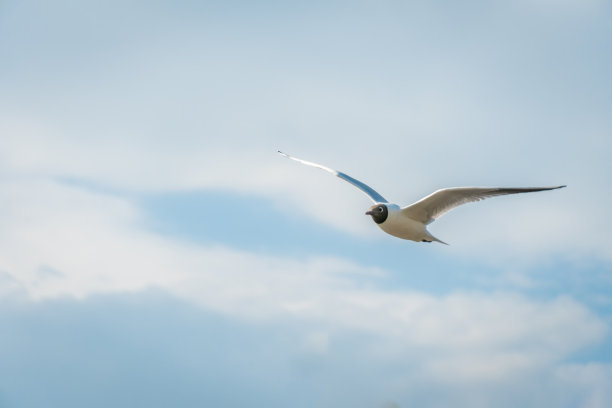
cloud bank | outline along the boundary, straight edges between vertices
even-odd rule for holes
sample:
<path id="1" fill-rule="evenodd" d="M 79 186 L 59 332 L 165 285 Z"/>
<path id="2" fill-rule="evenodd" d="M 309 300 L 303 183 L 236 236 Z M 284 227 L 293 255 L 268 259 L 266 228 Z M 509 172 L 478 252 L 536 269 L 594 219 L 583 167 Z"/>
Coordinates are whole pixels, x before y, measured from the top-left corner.
<path id="1" fill-rule="evenodd" d="M 512 292 L 455 292 L 439 296 L 403 289 L 391 291 L 382 288 L 387 272 L 378 268 L 364 267 L 345 259 L 313 256 L 306 259 L 275 257 L 218 246 L 205 246 L 165 238 L 148 230 L 137 208 L 126 199 L 55 182 L 39 181 L 27 183 L 4 182 L 1 189 L 5 210 L 1 216 L 0 257 L 3 261 L 3 292 L 6 299 L 28 299 L 42 305 L 62 299 L 88 304 L 96 296 L 119 293 L 136 295 L 154 289 L 199 308 L 203 312 L 257 327 L 290 327 L 297 348 L 282 351 L 287 354 L 318 356 L 324 360 L 349 357 L 338 351 L 351 335 L 361 337 L 354 351 L 376 362 L 376 369 L 396 367 L 375 386 L 377 393 L 387 392 L 410 399 L 400 384 L 411 382 L 461 389 L 494 384 L 520 384 L 523 378 L 547 371 L 547 379 L 555 389 L 565 383 L 570 372 L 587 379 L 594 372 L 609 375 L 608 367 L 565 363 L 566 359 L 583 348 L 598 344 L 609 334 L 608 324 L 576 301 L 563 296 L 547 300 L 534 300 Z M 608 395 L 598 387 L 584 391 L 585 383 L 579 382 L 573 388 L 575 393 L 587 392 L 582 398 L 607 400 Z M 335 404 L 342 399 L 331 390 Z M 264 342 L 267 335 L 259 333 Z"/>

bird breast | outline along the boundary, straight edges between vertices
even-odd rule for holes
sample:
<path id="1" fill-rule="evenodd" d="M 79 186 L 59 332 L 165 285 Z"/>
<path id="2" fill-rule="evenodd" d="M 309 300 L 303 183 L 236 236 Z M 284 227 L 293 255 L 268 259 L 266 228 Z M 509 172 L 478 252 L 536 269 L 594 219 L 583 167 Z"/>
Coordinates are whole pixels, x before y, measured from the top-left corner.
<path id="1" fill-rule="evenodd" d="M 426 234 L 425 225 L 402 214 L 400 210 L 399 206 L 394 205 L 389 207 L 389 213 L 387 219 L 382 223 L 377 225 L 385 232 L 399 238 L 420 242 Z"/>

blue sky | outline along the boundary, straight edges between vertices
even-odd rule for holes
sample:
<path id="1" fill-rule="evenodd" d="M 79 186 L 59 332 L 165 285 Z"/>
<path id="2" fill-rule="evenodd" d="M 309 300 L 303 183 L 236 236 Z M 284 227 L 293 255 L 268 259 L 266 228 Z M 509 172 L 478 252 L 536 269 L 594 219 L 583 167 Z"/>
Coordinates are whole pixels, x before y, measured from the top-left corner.
<path id="1" fill-rule="evenodd" d="M 380 407 L 542 407 L 608 407 L 612 405 L 612 231 L 609 152 L 612 148 L 612 7 L 603 0 L 521 0 L 502 2 L 341 1 L 337 2 L 137 2 L 5 1 L 0 4 L 0 363 L 0 407 L 160 406 Z M 429 226 L 432 233 L 451 246 L 407 242 L 385 235 L 363 212 L 371 204 L 361 192 L 327 173 L 281 158 L 276 149 L 344 171 L 403 206 L 440 188 L 466 185 L 519 186 L 568 184 L 564 190 L 494 199 L 458 208 Z"/>

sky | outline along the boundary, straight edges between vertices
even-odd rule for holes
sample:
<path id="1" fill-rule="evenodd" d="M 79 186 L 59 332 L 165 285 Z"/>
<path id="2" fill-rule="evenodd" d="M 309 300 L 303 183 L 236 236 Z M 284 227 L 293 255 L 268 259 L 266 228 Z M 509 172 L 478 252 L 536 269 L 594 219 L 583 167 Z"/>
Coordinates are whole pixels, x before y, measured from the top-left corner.
<path id="1" fill-rule="evenodd" d="M 605 0 L 425 1 L 131 1 L 3 0 L 0 11 L 0 407 L 356 407 L 612 407 L 612 231 L 610 175 L 612 171 L 612 5 Z M 343 171 L 364 182 L 395 203 L 405 206 L 440 188 L 456 186 L 546 186 L 568 184 L 566 189 L 491 199 L 457 208 L 428 227 L 432 233 L 450 246 L 403 241 L 385 234 L 363 213 L 372 204 L 358 189 L 328 173 L 282 158 L 278 150 Z"/>

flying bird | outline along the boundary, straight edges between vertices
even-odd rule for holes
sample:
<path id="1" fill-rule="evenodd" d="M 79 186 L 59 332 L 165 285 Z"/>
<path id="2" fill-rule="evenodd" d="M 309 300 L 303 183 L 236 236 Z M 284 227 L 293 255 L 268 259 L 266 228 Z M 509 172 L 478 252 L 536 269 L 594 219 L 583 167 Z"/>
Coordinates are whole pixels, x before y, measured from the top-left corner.
<path id="1" fill-rule="evenodd" d="M 487 198 L 496 196 L 559 189 L 567 186 L 506 188 L 500 187 L 457 187 L 441 189 L 408 206 L 402 207 L 387 200 L 372 188 L 344 173 L 319 164 L 300 159 L 284 153 L 279 150 L 278 153 L 285 157 L 309 166 L 315 167 L 326 171 L 348 182 L 366 194 L 374 204 L 366 212 L 383 231 L 395 237 L 418 242 L 433 242 L 446 243 L 435 237 L 426 229 L 428 225 L 452 209 L 466 203 L 479 201 Z"/>

